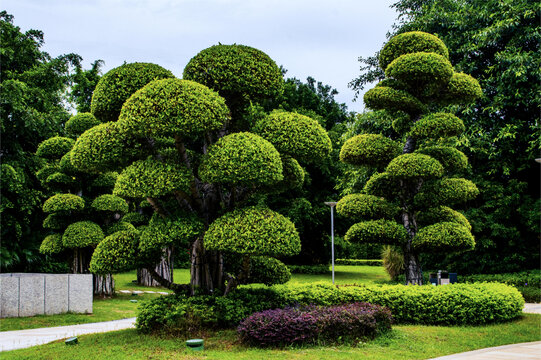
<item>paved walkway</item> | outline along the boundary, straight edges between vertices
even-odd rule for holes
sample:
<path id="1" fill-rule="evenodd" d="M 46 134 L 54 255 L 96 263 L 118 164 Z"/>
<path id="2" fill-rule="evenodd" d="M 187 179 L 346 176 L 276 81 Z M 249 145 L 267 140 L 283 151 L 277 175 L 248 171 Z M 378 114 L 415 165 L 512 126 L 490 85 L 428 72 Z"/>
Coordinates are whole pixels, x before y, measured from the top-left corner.
<path id="1" fill-rule="evenodd" d="M 65 326 L 13 331 L 0 332 L 0 352 L 5 351 L 19 349 L 48 343 L 57 340 L 85 334 L 107 332 L 131 328 L 135 327 L 135 317 L 126 319 L 104 322 Z M 537 359 L 541 360 L 541 341 L 529 343 L 516 344 L 484 349 L 436 358 L 439 360 L 446 360 L 459 359 L 463 360 L 510 359 Z M 525 304 L 523 312 L 541 314 L 541 304 Z"/>
<path id="2" fill-rule="evenodd" d="M 12 331 L 0 332 L 0 352 L 5 351 L 19 349 L 48 343 L 57 340 L 85 334 L 108 332 L 113 331 L 131 328 L 135 328 L 135 317 L 131 318 L 106 322 L 93 323 L 65 326 Z"/>

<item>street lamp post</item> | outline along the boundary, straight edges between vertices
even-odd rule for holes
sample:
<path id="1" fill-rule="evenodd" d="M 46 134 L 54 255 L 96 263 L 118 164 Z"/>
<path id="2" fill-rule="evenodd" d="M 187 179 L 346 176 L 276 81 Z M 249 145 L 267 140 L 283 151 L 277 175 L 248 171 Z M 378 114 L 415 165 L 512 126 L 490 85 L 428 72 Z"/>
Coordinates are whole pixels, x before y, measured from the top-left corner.
<path id="1" fill-rule="evenodd" d="M 334 222 L 333 209 L 337 203 L 338 202 L 325 202 L 326 205 L 330 206 L 331 210 L 331 251 L 332 271 L 332 283 L 334 286 L 335 280 L 334 257 Z"/>

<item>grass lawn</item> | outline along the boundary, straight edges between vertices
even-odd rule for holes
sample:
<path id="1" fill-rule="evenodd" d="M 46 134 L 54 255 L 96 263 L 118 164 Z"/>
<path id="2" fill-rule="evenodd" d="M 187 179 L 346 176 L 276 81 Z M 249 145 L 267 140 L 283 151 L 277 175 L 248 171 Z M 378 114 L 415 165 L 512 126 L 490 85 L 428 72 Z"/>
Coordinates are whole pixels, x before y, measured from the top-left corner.
<path id="1" fill-rule="evenodd" d="M 391 332 L 372 341 L 354 346 L 315 346 L 289 347 L 285 349 L 266 349 L 248 348 L 237 343 L 235 330 L 213 332 L 205 335 L 205 351 L 201 352 L 186 351 L 184 342 L 187 338 L 167 338 L 141 335 L 135 330 L 125 330 L 112 333 L 80 336 L 78 346 L 67 346 L 61 341 L 41 346 L 1 353 L 3 359 L 75 359 L 86 360 L 91 358 L 112 360 L 117 359 L 245 359 L 253 360 L 260 359 L 387 359 L 425 359 L 482 348 L 508 344 L 541 340 L 541 315 L 525 314 L 522 318 L 507 323 L 484 326 L 452 327 L 408 325 L 396 325 Z"/>

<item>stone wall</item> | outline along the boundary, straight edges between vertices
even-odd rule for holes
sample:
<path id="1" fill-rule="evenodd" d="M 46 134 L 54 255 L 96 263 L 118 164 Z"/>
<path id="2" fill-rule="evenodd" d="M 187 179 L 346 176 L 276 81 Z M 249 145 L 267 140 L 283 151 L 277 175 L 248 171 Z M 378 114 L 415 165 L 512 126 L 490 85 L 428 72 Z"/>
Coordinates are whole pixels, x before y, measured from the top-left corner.
<path id="1" fill-rule="evenodd" d="M 7 273 L 0 275 L 0 318 L 11 317 L 22 317 L 43 314 L 49 315 L 69 312 L 78 313 L 92 313 L 93 287 L 92 274 L 49 274 L 27 273 Z"/>

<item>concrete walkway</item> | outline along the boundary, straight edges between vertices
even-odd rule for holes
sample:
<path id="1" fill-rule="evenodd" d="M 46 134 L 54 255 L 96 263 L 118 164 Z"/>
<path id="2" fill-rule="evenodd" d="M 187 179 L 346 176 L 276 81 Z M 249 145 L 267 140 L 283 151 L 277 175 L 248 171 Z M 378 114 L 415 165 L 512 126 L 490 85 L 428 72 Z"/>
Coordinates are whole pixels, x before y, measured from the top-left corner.
<path id="1" fill-rule="evenodd" d="M 99 333 L 131 328 L 135 328 L 135 317 L 126 319 L 104 322 L 65 326 L 34 329 L 13 331 L 0 332 L 0 352 L 5 351 L 19 349 L 44 344 L 54 341 L 84 334 Z M 517 344 L 477 350 L 475 351 L 441 357 L 437 360 L 450 360 L 454 359 L 469 360 L 479 359 L 480 360 L 492 359 L 496 360 L 503 359 L 537 359 L 541 360 L 541 341 L 538 342 Z M 535 304 L 525 304 L 523 311 L 527 313 L 532 313 L 541 314 L 541 304 Z"/>
<path id="2" fill-rule="evenodd" d="M 66 326 L 43 328 L 24 330 L 0 332 L 0 352 L 5 351 L 19 349 L 48 343 L 57 340 L 85 334 L 100 333 L 126 329 L 135 327 L 135 317 L 126 319 L 104 322 L 83 324 Z"/>

